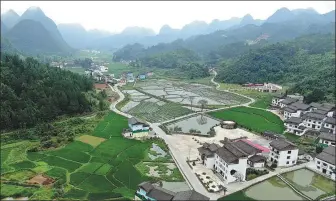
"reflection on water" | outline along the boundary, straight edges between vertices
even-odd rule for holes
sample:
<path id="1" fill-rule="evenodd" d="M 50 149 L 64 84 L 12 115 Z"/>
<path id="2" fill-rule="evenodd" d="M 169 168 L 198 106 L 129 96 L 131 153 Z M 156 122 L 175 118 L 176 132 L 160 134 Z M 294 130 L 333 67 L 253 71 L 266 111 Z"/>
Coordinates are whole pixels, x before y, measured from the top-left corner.
<path id="1" fill-rule="evenodd" d="M 332 180 L 328 179 L 323 176 L 316 173 L 310 170 L 306 169 L 301 169 L 291 172 L 289 172 L 282 175 L 287 179 L 287 180 L 291 182 L 293 186 L 304 194 L 313 199 L 315 199 L 319 196 L 327 193 L 332 192 L 335 190 L 335 184 Z"/>
<path id="2" fill-rule="evenodd" d="M 293 190 L 277 177 L 271 177 L 273 178 L 267 179 L 267 180 L 250 187 L 245 191 L 246 196 L 258 200 L 304 200 L 304 198 L 303 198 L 294 192 Z"/>

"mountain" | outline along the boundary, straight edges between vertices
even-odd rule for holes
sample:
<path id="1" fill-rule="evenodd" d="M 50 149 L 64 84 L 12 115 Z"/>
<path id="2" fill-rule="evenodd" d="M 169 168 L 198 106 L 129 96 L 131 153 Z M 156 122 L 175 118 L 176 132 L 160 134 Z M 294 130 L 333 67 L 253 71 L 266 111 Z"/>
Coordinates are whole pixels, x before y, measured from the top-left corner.
<path id="1" fill-rule="evenodd" d="M 141 27 L 133 26 L 135 27 L 127 27 L 120 33 L 121 35 L 130 36 L 136 36 L 140 37 L 151 36 L 155 35 L 155 33 L 152 29 Z"/>
<path id="2" fill-rule="evenodd" d="M 8 31 L 8 27 L 4 24 L 2 20 L 1 21 L 1 28 L 0 26 L 1 31 L 1 35 L 6 32 Z"/>
<path id="3" fill-rule="evenodd" d="M 78 24 L 59 24 L 57 27 L 65 41 L 73 48 L 80 49 L 82 49 L 86 47 L 88 42 L 88 33 L 82 25 Z"/>
<path id="4" fill-rule="evenodd" d="M 282 84 L 286 84 L 293 83 L 290 87 L 290 92 L 298 92 L 306 96 L 317 90 L 322 90 L 322 94 L 319 98 L 320 102 L 327 99 L 331 101 L 335 100 L 335 90 L 334 86 L 335 76 L 335 34 L 312 34 L 296 38 L 291 41 L 281 43 L 271 44 L 261 48 L 250 51 L 233 60 L 227 62 L 219 68 L 217 80 L 221 82 L 242 84 L 245 83 L 259 83 L 270 82 Z"/>
<path id="5" fill-rule="evenodd" d="M 308 8 L 304 9 L 295 9 L 291 11 L 292 13 L 296 15 L 304 13 L 313 14 L 319 14 L 315 9 L 311 8 Z"/>
<path id="6" fill-rule="evenodd" d="M 13 46 L 11 42 L 6 38 L 2 36 L 1 37 L 1 43 L 0 48 L 1 56 L 5 53 L 16 54 L 20 54 L 20 52 L 14 47 Z"/>
<path id="7" fill-rule="evenodd" d="M 335 22 L 336 14 L 335 15 L 335 10 L 334 10 L 332 11 L 331 11 L 327 13 L 323 14 L 324 21 L 325 20 L 331 22 Z"/>
<path id="8" fill-rule="evenodd" d="M 191 36 L 205 33 L 207 30 L 208 24 L 206 22 L 202 21 L 194 21 L 182 27 L 182 29 L 180 31 L 180 35 L 182 38 L 186 38 Z"/>
<path id="9" fill-rule="evenodd" d="M 267 23 L 275 23 L 284 22 L 290 20 L 294 18 L 295 14 L 294 14 L 287 8 L 280 8 L 282 9 L 278 9 L 274 14 L 267 18 L 268 19 L 264 22 Z"/>
<path id="10" fill-rule="evenodd" d="M 168 25 L 163 25 L 160 30 L 158 35 L 164 36 L 167 35 L 174 35 L 178 34 L 179 30 L 180 29 L 174 29 L 172 28 Z"/>
<path id="11" fill-rule="evenodd" d="M 53 20 L 52 20 L 44 14 L 44 12 L 38 7 L 30 7 L 23 13 L 19 20 L 19 21 L 26 20 L 33 20 L 41 23 L 58 44 L 57 46 L 63 47 L 61 48 L 66 51 L 71 51 L 71 49 L 67 43 L 65 42 L 60 33 L 56 25 Z"/>
<path id="12" fill-rule="evenodd" d="M 240 24 L 238 25 L 242 26 L 250 24 L 255 24 L 255 20 L 253 18 L 250 14 L 248 14 L 244 16 L 240 22 Z"/>
<path id="13" fill-rule="evenodd" d="M 13 46 L 22 51 L 29 54 L 46 53 L 59 53 L 66 52 L 68 49 L 64 47 L 64 45 L 59 43 L 41 23 L 33 20 L 20 20 L 14 27 L 8 31 L 5 35 L 11 42 Z"/>
<path id="14" fill-rule="evenodd" d="M 16 12 L 11 9 L 9 10 L 3 14 L 1 16 L 1 21 L 6 25 L 8 29 L 12 28 L 18 21 L 20 17 Z"/>

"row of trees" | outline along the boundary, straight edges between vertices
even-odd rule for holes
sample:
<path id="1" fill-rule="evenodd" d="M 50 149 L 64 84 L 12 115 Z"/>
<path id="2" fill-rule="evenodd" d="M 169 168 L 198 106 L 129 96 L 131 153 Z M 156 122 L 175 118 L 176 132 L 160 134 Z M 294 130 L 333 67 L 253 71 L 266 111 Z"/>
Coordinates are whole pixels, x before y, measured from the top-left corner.
<path id="1" fill-rule="evenodd" d="M 93 82 L 86 77 L 57 68 L 49 67 L 48 65 L 42 64 L 32 58 L 21 59 L 15 55 L 6 55 L 1 59 L 0 68 L 0 94 L 1 98 L 0 109 L 0 129 L 8 129 L 30 127 L 42 122 L 53 120 L 58 116 L 68 114 L 70 115 L 92 111 L 92 104 L 87 99 L 84 93 L 92 90 Z"/>

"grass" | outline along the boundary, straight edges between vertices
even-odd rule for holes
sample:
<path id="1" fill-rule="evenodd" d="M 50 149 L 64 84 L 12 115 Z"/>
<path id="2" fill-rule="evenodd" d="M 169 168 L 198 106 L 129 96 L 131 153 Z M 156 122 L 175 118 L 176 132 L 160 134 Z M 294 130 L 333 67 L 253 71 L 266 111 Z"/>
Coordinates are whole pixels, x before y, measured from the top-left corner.
<path id="1" fill-rule="evenodd" d="M 298 139 L 300 139 L 300 136 L 294 135 L 296 134 L 288 133 L 284 133 L 284 135 L 289 141 L 293 142 L 297 142 Z"/>
<path id="2" fill-rule="evenodd" d="M 237 122 L 238 125 L 249 130 L 254 132 L 261 133 L 265 131 L 272 131 L 278 133 L 283 133 L 285 129 L 284 128 L 282 120 L 276 115 L 272 113 L 267 111 L 254 108 L 242 107 L 237 107 L 235 108 L 227 109 L 222 111 L 210 112 L 209 114 L 214 117 L 225 120 L 231 120 Z"/>
<path id="3" fill-rule="evenodd" d="M 253 103 L 249 106 L 265 109 L 267 109 L 270 105 L 272 98 L 272 94 L 270 93 L 265 93 L 254 90 L 250 90 L 242 87 L 241 85 L 235 84 L 220 83 L 220 89 L 224 90 L 228 90 L 234 92 L 250 97 L 256 100 L 257 101 Z"/>
<path id="4" fill-rule="evenodd" d="M 235 201 L 239 200 L 240 201 L 245 200 L 249 200 L 253 201 L 255 200 L 251 198 L 247 196 L 246 196 L 243 190 L 239 191 L 238 191 L 234 193 L 228 195 L 224 197 L 219 198 L 218 200 L 222 201 L 223 200 L 230 200 Z"/>
<path id="5" fill-rule="evenodd" d="M 154 181 L 154 178 L 143 176 L 135 167 L 136 164 L 144 161 L 153 142 L 157 144 L 164 150 L 168 150 L 164 142 L 157 140 L 140 141 L 123 138 L 121 134 L 124 128 L 128 127 L 127 118 L 111 112 L 104 117 L 98 124 L 91 133 L 86 134 L 85 138 L 87 143 L 78 140 L 84 140 L 78 137 L 75 141 L 55 150 L 25 153 L 32 142 L 27 141 L 22 143 L 8 144 L 3 145 L 1 151 L 1 171 L 13 171 L 2 175 L 2 180 L 6 180 L 18 183 L 24 182 L 34 176 L 41 173 L 58 181 L 62 184 L 65 191 L 63 196 L 55 199 L 82 199 L 97 200 L 104 198 L 118 200 L 132 199 L 139 183 L 146 181 Z M 28 195 L 29 199 L 50 200 L 57 196 L 56 191 L 53 187 L 49 188 L 41 187 Z M 4 192 L 13 190 L 10 187 L 4 186 Z M 18 168 L 28 168 L 15 172 L 13 167 Z M 99 144 L 96 142 L 92 143 L 91 140 L 103 141 Z M 177 170 L 173 175 L 181 173 Z M 67 121 L 57 123 L 60 125 Z"/>
<path id="6" fill-rule="evenodd" d="M 81 67 L 76 67 L 74 68 L 66 68 L 64 69 L 75 73 L 81 74 L 85 74 L 85 69 Z"/>
<path id="7" fill-rule="evenodd" d="M 79 137 L 75 140 L 77 140 L 90 145 L 94 147 L 98 146 L 98 145 L 104 141 L 106 140 L 103 138 L 101 138 L 89 135 L 83 135 Z"/>
<path id="8" fill-rule="evenodd" d="M 2 182 L 1 187 L 1 192 L 0 190 L 1 198 L 2 199 L 8 197 L 15 197 L 13 198 L 22 197 L 28 197 L 32 195 L 33 195 L 34 191 L 38 190 L 35 188 L 31 188 L 14 185 L 4 184 Z"/>

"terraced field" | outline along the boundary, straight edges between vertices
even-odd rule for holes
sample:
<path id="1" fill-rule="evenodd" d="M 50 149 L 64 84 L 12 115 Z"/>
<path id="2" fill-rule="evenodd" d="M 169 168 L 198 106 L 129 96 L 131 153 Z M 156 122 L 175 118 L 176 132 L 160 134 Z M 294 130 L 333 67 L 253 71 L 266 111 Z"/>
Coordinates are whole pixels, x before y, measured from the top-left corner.
<path id="1" fill-rule="evenodd" d="M 157 144 L 164 150 L 168 150 L 163 142 L 157 140 L 141 141 L 125 139 L 121 135 L 122 130 L 127 127 L 127 119 L 114 113 L 110 113 L 98 124 L 93 133 L 80 138 L 60 149 L 40 152 L 26 152 L 30 147 L 34 145 L 34 142 L 26 141 L 1 146 L 1 198 L 12 196 L 16 197 L 23 196 L 40 200 L 52 199 L 56 196 L 68 199 L 79 199 L 100 200 L 104 199 L 123 200 L 132 199 L 139 183 L 144 181 L 157 179 L 141 173 L 134 167 L 139 163 L 151 161 L 148 154 L 153 142 Z M 55 189 L 44 186 L 26 184 L 28 180 L 33 177 L 41 174 L 46 177 L 53 178 L 59 185 L 63 186 L 64 191 L 60 192 Z M 158 160 L 153 160 L 153 162 L 172 162 L 170 156 L 166 156 Z M 95 139 L 95 143 L 84 143 L 89 138 Z M 10 181 L 11 183 L 4 183 L 4 181 Z"/>

